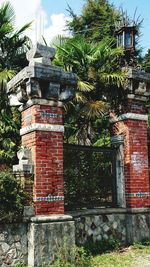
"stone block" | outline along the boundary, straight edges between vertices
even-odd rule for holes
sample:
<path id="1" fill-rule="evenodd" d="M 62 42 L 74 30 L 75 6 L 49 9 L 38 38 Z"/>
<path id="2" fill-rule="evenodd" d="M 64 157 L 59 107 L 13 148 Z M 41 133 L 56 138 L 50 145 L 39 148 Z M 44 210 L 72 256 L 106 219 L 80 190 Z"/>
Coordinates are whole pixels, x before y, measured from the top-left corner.
<path id="1" fill-rule="evenodd" d="M 24 210 L 23 217 L 25 218 L 29 218 L 34 216 L 35 215 L 34 208 L 35 207 L 29 206 L 24 206 Z"/>
<path id="2" fill-rule="evenodd" d="M 68 250 L 72 248 L 74 246 L 75 242 L 75 232 L 74 221 L 61 221 L 59 218 L 56 222 L 50 221 L 48 223 L 47 219 L 44 223 L 44 216 L 43 218 L 43 222 L 34 222 L 29 225 L 29 231 L 28 238 L 29 236 L 28 249 L 28 266 L 31 267 L 41 267 L 43 263 L 47 264 L 51 263 L 54 259 L 57 253 L 59 248 L 63 246 L 66 246 Z"/>

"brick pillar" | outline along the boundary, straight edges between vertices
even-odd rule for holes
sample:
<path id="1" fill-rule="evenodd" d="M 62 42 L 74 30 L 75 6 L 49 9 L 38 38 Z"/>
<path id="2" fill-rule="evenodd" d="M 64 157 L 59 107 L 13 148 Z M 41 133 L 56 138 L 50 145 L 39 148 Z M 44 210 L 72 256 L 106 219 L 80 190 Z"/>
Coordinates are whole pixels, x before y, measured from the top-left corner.
<path id="1" fill-rule="evenodd" d="M 125 173 L 126 201 L 128 207 L 148 207 L 150 203 L 149 193 L 150 193 L 149 183 L 148 160 L 148 149 L 147 126 L 147 120 L 148 118 L 146 114 L 145 107 L 145 99 L 141 97 L 128 99 L 128 106 L 127 104 L 128 109 L 127 111 L 131 113 L 126 113 L 126 119 L 123 120 L 127 128 L 126 140 L 125 149 Z"/>
<path id="2" fill-rule="evenodd" d="M 113 124 L 112 128 L 112 132 L 117 135 L 123 134 L 125 139 L 124 144 L 124 167 L 125 187 L 126 205 L 127 207 L 136 208 L 148 207 L 150 204 L 150 196 L 149 198 L 150 192 L 149 182 L 148 163 L 148 148 L 147 143 L 148 145 L 147 132 L 147 120 L 148 118 L 146 114 L 145 107 L 145 103 L 146 97 L 130 94 L 125 105 L 125 113 L 117 118 L 114 117 L 112 120 Z"/>
<path id="3" fill-rule="evenodd" d="M 24 148 L 24 154 L 20 157 L 19 164 L 13 169 L 20 170 L 29 169 L 30 173 L 32 173 L 32 165 L 34 169 L 33 199 L 35 204 L 35 215 L 64 214 L 63 175 L 63 134 L 64 128 L 62 124 L 62 101 L 66 102 L 73 98 L 77 83 L 77 78 L 75 74 L 64 71 L 62 68 L 51 65 L 52 60 L 54 59 L 55 53 L 54 49 L 38 43 L 28 51 L 27 58 L 29 61 L 29 65 L 19 72 L 7 85 L 7 92 L 13 100 L 13 105 L 19 105 L 22 116 L 22 126 L 20 133 L 22 137 L 22 145 Z M 25 160 L 25 155 L 28 150 L 29 157 Z"/>
<path id="4" fill-rule="evenodd" d="M 31 149 L 32 153 L 32 160 L 34 163 L 34 188 L 33 197 L 35 205 L 35 215 L 64 214 L 64 204 L 63 181 L 63 137 L 62 114 L 62 107 L 58 106 L 50 106 L 51 100 L 47 105 L 43 104 L 41 99 L 36 101 L 37 103 L 27 108 L 22 111 L 22 127 L 20 132 L 22 137 L 22 144 L 23 146 Z"/>

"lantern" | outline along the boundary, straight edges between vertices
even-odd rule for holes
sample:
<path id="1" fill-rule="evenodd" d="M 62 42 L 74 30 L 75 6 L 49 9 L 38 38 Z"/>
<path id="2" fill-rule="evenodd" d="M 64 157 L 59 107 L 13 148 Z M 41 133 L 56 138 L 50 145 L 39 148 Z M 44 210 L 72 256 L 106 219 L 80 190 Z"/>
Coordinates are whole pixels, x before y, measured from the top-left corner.
<path id="1" fill-rule="evenodd" d="M 117 47 L 123 46 L 125 50 L 131 49 L 129 50 L 135 50 L 135 36 L 137 32 L 136 27 L 134 26 L 124 26 L 120 28 L 121 29 L 116 30 L 117 42 Z"/>
<path id="2" fill-rule="evenodd" d="M 132 65 L 132 66 L 136 64 L 136 59 L 135 61 L 136 56 L 135 41 L 135 37 L 137 33 L 137 29 L 136 26 L 133 25 L 133 26 L 124 25 L 120 27 L 116 30 L 117 42 L 117 47 L 123 47 L 124 49 L 124 56 L 122 58 L 122 66 L 125 65 Z"/>

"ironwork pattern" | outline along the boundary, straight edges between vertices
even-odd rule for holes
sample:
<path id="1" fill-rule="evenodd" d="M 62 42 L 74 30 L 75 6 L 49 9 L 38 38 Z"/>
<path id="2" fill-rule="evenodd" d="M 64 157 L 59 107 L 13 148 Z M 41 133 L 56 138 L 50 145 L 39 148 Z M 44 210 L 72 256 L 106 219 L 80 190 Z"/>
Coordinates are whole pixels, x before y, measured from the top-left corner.
<path id="1" fill-rule="evenodd" d="M 115 150 L 110 148 L 90 147 L 81 146 L 73 145 L 68 145 L 64 144 L 64 180 L 65 202 L 65 210 L 72 210 L 86 208 L 91 208 L 111 206 L 115 206 Z"/>

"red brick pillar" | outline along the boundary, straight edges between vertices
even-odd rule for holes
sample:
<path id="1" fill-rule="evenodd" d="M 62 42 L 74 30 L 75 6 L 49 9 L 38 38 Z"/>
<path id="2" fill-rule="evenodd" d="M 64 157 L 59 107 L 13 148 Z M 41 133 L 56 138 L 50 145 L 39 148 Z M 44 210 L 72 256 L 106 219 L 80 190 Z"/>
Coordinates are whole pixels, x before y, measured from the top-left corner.
<path id="1" fill-rule="evenodd" d="M 113 130 L 114 134 L 119 135 L 124 135 L 124 171 L 125 187 L 126 205 L 127 207 L 136 208 L 148 207 L 150 204 L 150 188 L 149 183 L 148 160 L 148 148 L 147 143 L 148 145 L 147 132 L 147 117 L 145 109 L 145 103 L 146 97 L 132 95 L 128 95 L 127 103 L 126 104 L 125 113 L 117 118 L 113 118 L 114 122 L 113 126 Z"/>
<path id="2" fill-rule="evenodd" d="M 27 159 L 22 155 L 19 161 L 19 165 L 13 167 L 15 171 L 20 171 L 29 170 L 32 174 L 32 166 L 34 166 L 34 174 L 33 197 L 35 205 L 35 215 L 62 214 L 64 213 L 63 172 L 63 134 L 64 128 L 62 124 L 62 102 L 71 100 L 74 96 L 77 84 L 77 78 L 75 74 L 66 72 L 60 67 L 52 65 L 51 63 L 55 56 L 55 49 L 38 43 L 30 49 L 27 54 L 27 58 L 29 61 L 29 65 L 19 72 L 7 85 L 7 92 L 12 99 L 12 104 L 20 107 L 19 109 L 22 114 L 22 127 L 20 131 L 24 153 L 28 151 L 30 155 Z"/>
<path id="3" fill-rule="evenodd" d="M 22 144 L 23 146 L 31 149 L 32 159 L 34 166 L 34 181 L 33 196 L 35 207 L 35 215 L 64 214 L 64 203 L 63 180 L 63 137 L 62 114 L 62 108 L 60 102 L 55 102 L 55 107 L 53 101 L 47 101 L 46 105 L 44 100 L 40 99 L 35 101 L 32 105 L 26 108 L 22 112 L 22 127 L 20 132 L 22 137 Z"/>
<path id="4" fill-rule="evenodd" d="M 145 107 L 145 99 L 141 97 L 136 98 L 132 99 L 128 98 L 128 112 L 131 112 L 126 114 L 126 118 L 123 120 L 127 128 L 126 138 L 125 145 L 125 180 L 126 198 L 126 202 L 128 207 L 148 207 L 150 203 L 149 199 L 150 190 L 149 183 L 148 160 L 148 149 L 147 126 L 147 120 L 148 118 L 146 114 Z"/>

